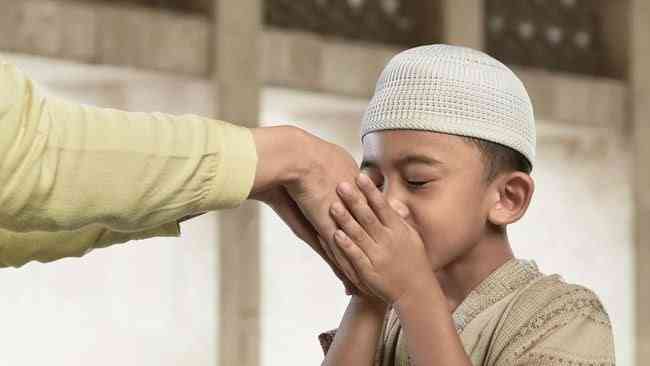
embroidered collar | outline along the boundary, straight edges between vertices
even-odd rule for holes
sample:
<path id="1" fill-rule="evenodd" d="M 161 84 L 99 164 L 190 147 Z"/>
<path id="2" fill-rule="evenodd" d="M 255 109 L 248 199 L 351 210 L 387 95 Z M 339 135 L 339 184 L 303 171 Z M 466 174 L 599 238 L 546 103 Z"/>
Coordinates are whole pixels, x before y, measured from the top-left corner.
<path id="1" fill-rule="evenodd" d="M 513 258 L 501 266 L 493 272 L 475 288 L 469 294 L 457 308 L 452 315 L 458 334 L 462 331 L 468 323 L 472 321 L 476 316 L 505 297 L 509 294 L 521 288 L 535 279 L 543 276 L 534 261 L 530 261 Z"/>

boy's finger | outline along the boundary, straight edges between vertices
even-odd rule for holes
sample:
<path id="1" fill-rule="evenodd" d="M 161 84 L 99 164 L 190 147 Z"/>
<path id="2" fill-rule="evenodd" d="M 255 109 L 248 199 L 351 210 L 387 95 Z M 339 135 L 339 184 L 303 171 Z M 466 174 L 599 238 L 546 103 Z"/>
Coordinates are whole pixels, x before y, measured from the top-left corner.
<path id="1" fill-rule="evenodd" d="M 410 213 L 408 207 L 402 202 L 398 200 L 392 199 L 387 203 L 391 206 L 391 207 L 402 219 L 406 220 Z"/>
<path id="2" fill-rule="evenodd" d="M 355 267 L 357 271 L 362 277 L 367 278 L 373 271 L 373 266 L 370 260 L 361 248 L 354 243 L 343 231 L 339 230 L 334 234 L 335 240 Z"/>
<path id="3" fill-rule="evenodd" d="M 359 246 L 367 254 L 373 250 L 374 241 L 352 216 L 346 208 L 341 203 L 334 203 L 331 208 L 331 212 L 334 219 L 337 224 L 353 242 Z"/>
<path id="4" fill-rule="evenodd" d="M 372 264 L 367 256 L 344 232 L 339 230 L 339 234 L 335 234 L 335 242 L 343 251 L 353 265 L 358 274 L 363 277 L 367 276 L 370 270 L 373 270 Z M 360 286 L 357 287 L 358 290 L 371 297 L 380 298 L 380 294 L 375 291 L 362 282 Z"/>
<path id="5" fill-rule="evenodd" d="M 346 292 L 347 294 L 347 289 L 348 285 L 359 288 L 363 287 L 360 277 L 354 268 L 354 265 L 351 263 L 349 261 L 343 252 L 338 248 L 332 249 L 328 243 L 322 242 L 320 243 L 325 247 L 330 248 L 330 251 L 335 258 L 335 264 L 330 263 L 330 266 L 337 276 L 344 284 L 346 288 Z"/>
<path id="6" fill-rule="evenodd" d="M 365 174 L 361 173 L 357 179 L 357 183 L 361 190 L 364 194 L 371 208 L 383 224 L 390 227 L 397 221 L 398 215 L 388 203 L 369 177 Z"/>
<path id="7" fill-rule="evenodd" d="M 356 221 L 375 241 L 379 241 L 384 234 L 384 227 L 382 223 L 369 206 L 364 195 L 359 190 L 348 183 L 342 183 L 337 187 L 337 191 L 342 200 L 345 204 Z"/>
<path id="8" fill-rule="evenodd" d="M 339 279 L 343 282 L 346 289 L 346 294 L 351 295 L 359 291 L 366 294 L 371 294 L 370 290 L 366 287 L 360 279 L 360 275 L 356 270 L 353 264 L 348 260 L 346 255 L 336 243 L 331 245 L 324 240 L 319 235 L 318 239 L 321 245 L 328 248 L 331 253 L 336 257 L 336 263 L 340 264 L 345 263 L 346 270 L 340 269 L 335 266 L 330 265 Z M 353 277 L 349 274 L 353 274 Z"/>

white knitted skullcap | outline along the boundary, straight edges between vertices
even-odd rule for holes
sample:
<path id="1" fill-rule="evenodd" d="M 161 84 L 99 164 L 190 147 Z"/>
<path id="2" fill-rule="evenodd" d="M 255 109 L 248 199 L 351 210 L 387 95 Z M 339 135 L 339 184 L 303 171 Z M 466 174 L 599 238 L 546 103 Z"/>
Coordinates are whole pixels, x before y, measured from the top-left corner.
<path id="1" fill-rule="evenodd" d="M 533 164 L 535 155 L 536 135 L 532 103 L 522 83 L 511 70 L 500 62 L 482 52 L 464 47 L 445 45 L 427 45 L 406 50 L 393 57 L 384 69 L 377 83 L 374 95 L 368 106 L 362 121 L 361 138 L 372 131 L 398 129 L 423 130 L 478 138 L 501 144 L 520 152 Z"/>

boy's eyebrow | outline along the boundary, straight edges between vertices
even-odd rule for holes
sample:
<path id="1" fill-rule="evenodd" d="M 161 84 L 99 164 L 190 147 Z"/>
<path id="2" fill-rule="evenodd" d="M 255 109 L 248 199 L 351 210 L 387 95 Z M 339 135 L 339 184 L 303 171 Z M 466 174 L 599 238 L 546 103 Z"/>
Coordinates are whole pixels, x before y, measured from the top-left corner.
<path id="1" fill-rule="evenodd" d="M 444 164 L 442 162 L 432 157 L 426 155 L 416 154 L 410 154 L 402 157 L 397 160 L 395 164 L 396 166 L 401 167 L 407 165 L 416 163 L 419 164 L 423 164 L 431 166 L 440 165 Z"/>
<path id="2" fill-rule="evenodd" d="M 395 163 L 396 167 L 400 167 L 411 164 L 423 164 L 431 166 L 440 165 L 444 164 L 440 161 L 427 155 L 415 154 L 409 154 L 411 155 L 406 155 L 398 159 Z M 368 160 L 363 160 L 360 166 L 360 169 L 372 168 L 376 168 L 377 166 L 375 162 Z"/>

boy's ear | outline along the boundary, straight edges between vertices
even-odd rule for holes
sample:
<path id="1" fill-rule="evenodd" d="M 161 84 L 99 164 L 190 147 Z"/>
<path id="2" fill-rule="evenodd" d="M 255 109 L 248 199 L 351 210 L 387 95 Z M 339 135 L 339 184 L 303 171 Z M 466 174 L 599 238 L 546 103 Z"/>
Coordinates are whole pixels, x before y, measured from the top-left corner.
<path id="1" fill-rule="evenodd" d="M 522 172 L 512 172 L 496 178 L 493 183 L 494 195 L 495 198 L 492 203 L 488 217 L 488 221 L 497 226 L 504 226 L 518 221 L 525 213 L 529 205 L 534 189 L 534 182 L 531 176 Z"/>

